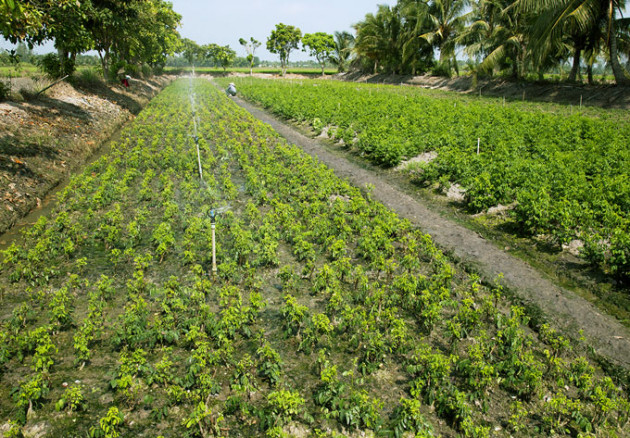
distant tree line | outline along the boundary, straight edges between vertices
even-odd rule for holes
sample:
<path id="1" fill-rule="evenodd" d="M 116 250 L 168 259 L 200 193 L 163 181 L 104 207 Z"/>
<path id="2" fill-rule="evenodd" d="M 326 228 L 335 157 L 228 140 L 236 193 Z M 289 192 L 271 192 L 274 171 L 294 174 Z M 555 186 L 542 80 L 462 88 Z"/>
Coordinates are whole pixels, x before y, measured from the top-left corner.
<path id="1" fill-rule="evenodd" d="M 590 84 L 597 66 L 603 64 L 610 68 L 617 84 L 628 84 L 630 64 L 630 19 L 622 16 L 627 0 L 399 0 L 395 6 L 379 5 L 376 12 L 366 14 L 363 20 L 354 25 L 355 35 L 348 32 L 302 34 L 299 28 L 281 23 L 277 24 L 267 39 L 265 48 L 277 55 L 284 75 L 292 53 L 300 48 L 315 59 L 323 74 L 326 64 L 333 64 L 340 72 L 352 68 L 377 73 L 412 74 L 427 72 L 447 76 L 459 74 L 463 61 L 475 75 L 501 75 L 518 79 L 532 75 L 539 78 L 570 63 L 569 81 L 578 81 L 585 75 Z M 173 11 L 171 3 L 163 0 L 81 0 L 0 0 L 0 33 L 12 42 L 24 42 L 30 46 L 49 40 L 54 42 L 61 74 L 71 72 L 79 55 L 89 50 L 97 51 L 104 72 L 114 74 L 122 68 L 144 65 L 161 68 L 168 60 L 171 65 L 191 64 L 227 68 L 233 65 L 254 67 L 259 61 L 254 52 L 263 44 L 253 38 L 240 38 L 240 43 L 248 55 L 238 58 L 233 48 L 216 44 L 199 45 L 192 40 L 180 38 L 177 29 L 182 18 Z"/>
<path id="2" fill-rule="evenodd" d="M 399 0 L 395 6 L 379 5 L 376 13 L 368 13 L 363 20 L 355 25 L 354 63 L 359 67 L 373 72 L 408 73 L 431 71 L 448 76 L 458 72 L 457 51 L 465 54 L 474 72 L 483 75 L 503 74 L 518 79 L 532 73 L 538 76 L 568 62 L 572 65 L 568 80 L 575 82 L 585 69 L 587 78 L 592 84 L 594 65 L 601 59 L 610 66 L 617 84 L 628 84 L 627 63 L 625 67 L 620 60 L 630 56 L 630 20 L 621 16 L 626 4 L 624 0 Z"/>
<path id="3" fill-rule="evenodd" d="M 58 64 L 59 74 L 63 75 L 72 73 L 78 56 L 93 49 L 97 52 L 104 74 L 114 77 L 119 70 L 139 69 L 144 64 L 156 69 L 164 65 L 168 56 L 173 54 L 179 49 L 181 42 L 177 29 L 180 24 L 181 16 L 173 11 L 171 3 L 163 0 L 129 0 L 123 1 L 103 0 L 0 0 L 0 34 L 13 43 L 24 42 L 30 47 L 48 41 L 52 41 L 57 51 L 55 59 L 49 58 Z M 17 59 L 17 54 L 13 51 L 12 56 Z"/>

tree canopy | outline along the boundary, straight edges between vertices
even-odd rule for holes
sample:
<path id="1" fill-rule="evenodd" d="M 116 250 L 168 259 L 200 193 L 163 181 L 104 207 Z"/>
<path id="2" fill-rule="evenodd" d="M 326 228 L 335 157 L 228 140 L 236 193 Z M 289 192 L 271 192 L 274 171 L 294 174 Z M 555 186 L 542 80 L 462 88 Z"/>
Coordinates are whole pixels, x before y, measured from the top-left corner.
<path id="1" fill-rule="evenodd" d="M 279 23 L 271 33 L 267 40 L 267 49 L 272 53 L 279 55 L 282 69 L 282 75 L 286 75 L 286 70 L 289 60 L 290 51 L 297 49 L 302 37 L 302 33 L 300 29 L 290 25 Z"/>
<path id="2" fill-rule="evenodd" d="M 239 43 L 244 47 L 247 53 L 247 59 L 250 64 L 250 75 L 254 74 L 253 73 L 253 68 L 255 56 L 255 52 L 258 47 L 262 44 L 251 36 L 249 42 L 243 38 L 239 38 Z"/>
<path id="3" fill-rule="evenodd" d="M 216 64 L 222 67 L 225 71 L 232 63 L 236 57 L 236 53 L 229 45 L 225 46 L 221 46 L 216 44 L 210 44 L 202 47 L 205 53 L 205 58 L 212 60 Z"/>
<path id="4" fill-rule="evenodd" d="M 354 50 L 357 65 L 374 72 L 403 73 L 431 70 L 435 73 L 450 76 L 453 72 L 458 73 L 457 53 L 466 54 L 475 74 L 488 75 L 500 74 L 518 79 L 530 75 L 541 77 L 546 72 L 568 63 L 572 64 L 569 80 L 575 80 L 585 64 L 590 82 L 594 63 L 601 59 L 610 67 L 618 84 L 628 83 L 628 74 L 621 63 L 621 58 L 630 59 L 630 20 L 621 16 L 626 4 L 625 0 L 475 0 L 399 0 L 395 6 L 380 5 L 375 13 L 367 13 L 364 19 L 355 25 L 356 35 Z M 439 62 L 434 61 L 439 53 Z"/>
<path id="5" fill-rule="evenodd" d="M 303 49 L 304 51 L 308 51 L 310 55 L 316 58 L 322 69 L 322 76 L 324 76 L 326 62 L 329 61 L 335 50 L 335 41 L 332 35 L 322 32 L 318 32 L 311 34 L 305 34 L 302 39 Z"/>
<path id="6" fill-rule="evenodd" d="M 128 0 L 123 2 L 111 0 L 0 0 L 0 33 L 11 42 L 23 41 L 31 46 L 46 41 L 53 41 L 57 50 L 62 73 L 68 73 L 66 66 L 74 63 L 74 58 L 79 54 L 92 49 L 98 52 L 105 75 L 125 66 L 136 66 L 147 64 L 156 67 L 164 64 L 167 56 L 175 52 L 180 44 L 180 38 L 177 29 L 180 24 L 181 16 L 173 11 L 171 3 L 163 0 Z"/>

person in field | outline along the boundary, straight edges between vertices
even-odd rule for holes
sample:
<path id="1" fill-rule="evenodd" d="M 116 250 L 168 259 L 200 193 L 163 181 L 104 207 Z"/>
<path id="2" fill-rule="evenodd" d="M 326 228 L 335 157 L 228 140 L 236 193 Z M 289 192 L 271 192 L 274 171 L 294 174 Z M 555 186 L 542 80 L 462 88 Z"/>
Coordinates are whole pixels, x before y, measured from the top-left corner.
<path id="1" fill-rule="evenodd" d="M 236 88 L 234 83 L 230 83 L 227 89 L 226 90 L 226 94 L 229 96 L 235 96 L 237 92 L 236 89 Z"/>

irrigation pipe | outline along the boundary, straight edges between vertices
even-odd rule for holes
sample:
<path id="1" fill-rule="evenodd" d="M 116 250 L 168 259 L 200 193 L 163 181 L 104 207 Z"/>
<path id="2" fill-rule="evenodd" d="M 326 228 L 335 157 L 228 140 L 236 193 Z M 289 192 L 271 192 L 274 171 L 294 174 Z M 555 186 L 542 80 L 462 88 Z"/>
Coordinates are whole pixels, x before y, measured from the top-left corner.
<path id="1" fill-rule="evenodd" d="M 197 118 L 196 111 L 196 105 L 194 93 L 192 91 L 192 81 L 193 77 L 191 75 L 189 89 L 189 94 L 192 112 L 193 118 L 193 139 L 195 143 L 196 147 L 198 162 L 198 169 L 201 182 L 203 185 L 203 173 L 200 155 L 199 141 L 198 132 Z"/>
<path id="2" fill-rule="evenodd" d="M 198 130 L 198 123 L 196 111 L 196 107 L 195 94 L 193 90 L 194 64 L 193 67 L 193 72 L 190 78 L 189 87 L 189 96 L 191 107 L 193 123 L 193 137 L 196 147 L 200 180 L 200 187 L 204 187 L 203 173 L 200 154 Z M 211 269 L 214 276 L 217 272 L 216 255 L 216 239 L 215 235 L 216 229 L 216 212 L 213 208 L 210 213 L 211 221 L 212 247 L 212 265 Z"/>
<path id="3" fill-rule="evenodd" d="M 45 91 L 49 89 L 55 85 L 61 82 L 70 76 L 68 75 L 67 75 L 60 79 L 59 79 L 46 87 L 35 94 L 38 96 L 42 94 Z"/>

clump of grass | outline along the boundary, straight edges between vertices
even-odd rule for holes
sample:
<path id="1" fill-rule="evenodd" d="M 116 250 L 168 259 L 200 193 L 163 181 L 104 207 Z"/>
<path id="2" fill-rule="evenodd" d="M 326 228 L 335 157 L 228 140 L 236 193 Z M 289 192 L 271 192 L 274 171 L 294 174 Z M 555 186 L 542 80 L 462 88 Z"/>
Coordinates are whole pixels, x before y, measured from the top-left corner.
<path id="1" fill-rule="evenodd" d="M 91 88 L 103 85 L 104 82 L 103 77 L 99 69 L 95 68 L 86 68 L 78 71 L 70 78 L 70 82 L 75 86 L 85 88 Z"/>
<path id="2" fill-rule="evenodd" d="M 3 101 L 7 100 L 10 96 L 10 86 L 5 83 L 1 81 L 0 82 L 0 102 Z"/>
<path id="3" fill-rule="evenodd" d="M 34 89 L 25 87 L 21 87 L 19 91 L 20 95 L 22 96 L 25 101 L 30 101 L 35 99 L 38 97 L 38 93 Z"/>

